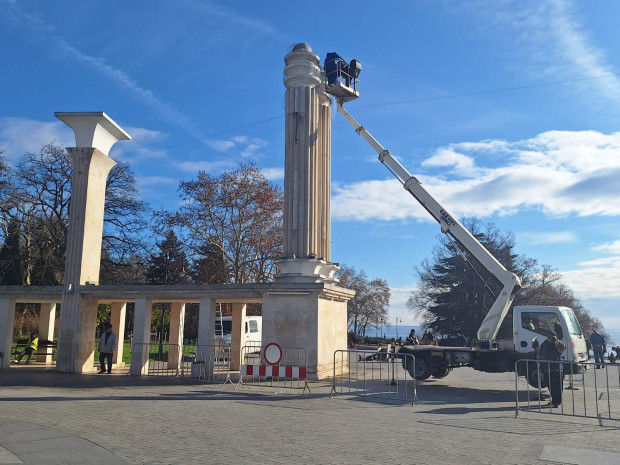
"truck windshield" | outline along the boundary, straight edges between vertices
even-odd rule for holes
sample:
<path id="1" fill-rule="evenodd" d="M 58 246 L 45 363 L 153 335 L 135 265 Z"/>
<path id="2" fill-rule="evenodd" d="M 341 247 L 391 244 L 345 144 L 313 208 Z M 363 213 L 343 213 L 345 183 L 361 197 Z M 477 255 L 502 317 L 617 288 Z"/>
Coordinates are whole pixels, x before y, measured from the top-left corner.
<path id="1" fill-rule="evenodd" d="M 569 333 L 575 335 L 582 334 L 582 330 L 580 324 L 575 315 L 573 311 L 569 309 L 561 309 L 562 313 L 564 314 L 567 324 Z"/>

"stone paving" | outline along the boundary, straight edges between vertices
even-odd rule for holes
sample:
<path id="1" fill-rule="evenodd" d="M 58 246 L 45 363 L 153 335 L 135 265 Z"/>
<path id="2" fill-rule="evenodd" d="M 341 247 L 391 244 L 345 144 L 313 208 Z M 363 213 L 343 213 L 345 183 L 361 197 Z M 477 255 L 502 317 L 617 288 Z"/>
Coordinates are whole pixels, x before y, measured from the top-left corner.
<path id="1" fill-rule="evenodd" d="M 408 403 L 347 396 L 329 397 L 330 383 L 311 383 L 312 394 L 299 395 L 300 391 L 253 387 L 249 388 L 186 383 L 168 378 L 136 378 L 123 375 L 61 375 L 49 370 L 19 367 L 0 371 L 0 463 L 61 463 L 198 464 L 283 464 L 298 463 L 321 464 L 536 464 L 571 463 L 620 464 L 620 421 L 577 417 L 522 411 L 515 419 L 514 378 L 512 374 L 486 374 L 463 368 L 456 370 L 443 380 L 430 380 L 420 383 L 418 391 L 420 403 L 413 407 Z"/>

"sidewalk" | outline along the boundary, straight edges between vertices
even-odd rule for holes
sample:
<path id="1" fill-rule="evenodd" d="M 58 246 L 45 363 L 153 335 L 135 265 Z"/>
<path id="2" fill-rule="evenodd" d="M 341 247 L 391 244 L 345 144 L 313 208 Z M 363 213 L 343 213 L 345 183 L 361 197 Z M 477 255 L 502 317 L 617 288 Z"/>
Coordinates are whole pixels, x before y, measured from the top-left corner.
<path id="1" fill-rule="evenodd" d="M 330 383 L 311 383 L 312 394 L 301 397 L 299 391 L 241 387 L 235 391 L 231 385 L 188 384 L 169 378 L 136 378 L 119 374 L 107 375 L 60 375 L 48 369 L 0 370 L 0 446 L 26 463 L 191 464 L 253 463 L 372 464 L 376 463 L 421 464 L 541 464 L 562 463 L 603 465 L 620 463 L 620 422 L 527 412 L 523 412 L 515 419 L 514 380 L 512 374 L 487 374 L 459 368 L 442 380 L 430 380 L 420 383 L 418 394 L 421 403 L 412 408 L 410 404 L 343 396 L 329 399 Z M 9 463 L 0 447 L 0 463 Z"/>

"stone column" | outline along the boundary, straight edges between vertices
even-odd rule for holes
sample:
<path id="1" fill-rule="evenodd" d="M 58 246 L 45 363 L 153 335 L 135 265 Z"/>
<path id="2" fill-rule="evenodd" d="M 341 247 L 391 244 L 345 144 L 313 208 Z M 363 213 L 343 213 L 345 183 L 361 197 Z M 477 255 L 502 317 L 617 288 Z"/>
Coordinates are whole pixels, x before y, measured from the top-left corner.
<path id="1" fill-rule="evenodd" d="M 232 322 L 231 345 L 231 351 L 230 356 L 231 360 L 230 365 L 231 370 L 236 371 L 240 370 L 241 358 L 241 349 L 245 344 L 245 330 L 246 304 L 242 303 L 233 303 L 232 308 Z"/>
<path id="2" fill-rule="evenodd" d="M 127 140 L 131 138 L 103 112 L 98 113 L 54 113 L 57 117 L 73 129 L 76 137 L 76 147 L 67 149 L 73 163 L 71 202 L 67 240 L 64 286 L 62 297 L 58 341 L 57 366 L 59 372 L 80 373 L 93 370 L 94 337 L 98 301 L 81 298 L 80 286 L 98 284 L 100 264 L 106 181 L 109 172 L 115 163 L 107 154 L 114 143 L 120 140 Z"/>
<path id="3" fill-rule="evenodd" d="M 111 305 L 111 322 L 113 330 L 117 335 L 118 339 L 118 343 L 116 351 L 113 354 L 113 363 L 119 367 L 124 366 L 123 358 L 124 346 L 124 340 L 126 316 L 126 302 L 113 302 Z"/>
<path id="4" fill-rule="evenodd" d="M 14 326 L 15 312 L 15 307 L 16 301 L 13 299 L 0 299 L 0 350 L 3 354 L 0 366 L 0 369 L 9 367 L 10 365 Z"/>
<path id="5" fill-rule="evenodd" d="M 285 57 L 286 115 L 284 201 L 284 257 L 276 263 L 279 271 L 276 277 L 278 282 L 336 282 L 333 276 L 337 269 L 336 265 L 329 263 L 330 255 L 329 217 L 330 211 L 328 162 L 330 154 L 331 132 L 329 114 L 329 100 L 323 90 L 323 74 L 318 58 L 307 44 L 302 43 L 295 46 L 292 52 Z"/>
<path id="6" fill-rule="evenodd" d="M 131 375 L 139 376 L 144 373 L 148 373 L 149 357 L 149 349 L 151 329 L 152 300 L 144 298 L 138 298 L 135 300 L 133 341 L 131 364 L 130 371 Z"/>
<path id="7" fill-rule="evenodd" d="M 39 339 L 52 341 L 54 336 L 54 332 L 56 313 L 56 303 L 41 303 L 39 326 Z M 49 348 L 48 349 L 48 354 L 38 360 L 43 360 L 45 364 L 53 364 L 53 357 Z"/>
<path id="8" fill-rule="evenodd" d="M 169 337 L 168 368 L 170 369 L 175 368 L 179 369 L 182 361 L 182 353 L 184 338 L 184 333 L 185 303 L 181 302 L 172 302 L 171 305 L 170 324 Z M 178 345 L 178 349 L 174 347 Z"/>
<path id="9" fill-rule="evenodd" d="M 214 328 L 216 317 L 216 299 L 201 296 L 199 304 L 198 338 L 197 342 L 198 346 L 213 346 L 215 342 L 215 326 Z M 205 353 L 203 349 L 199 349 L 197 353 L 197 357 L 199 356 L 199 352 Z M 201 362 L 205 360 L 197 360 Z"/>

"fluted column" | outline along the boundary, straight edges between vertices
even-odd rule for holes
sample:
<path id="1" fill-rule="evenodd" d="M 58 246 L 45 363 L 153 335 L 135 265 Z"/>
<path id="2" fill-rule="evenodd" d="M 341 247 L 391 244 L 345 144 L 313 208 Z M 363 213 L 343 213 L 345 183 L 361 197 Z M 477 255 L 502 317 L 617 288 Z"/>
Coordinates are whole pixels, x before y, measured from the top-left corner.
<path id="1" fill-rule="evenodd" d="M 277 262 L 279 272 L 276 278 L 278 282 L 334 282 L 333 275 L 338 267 L 330 263 L 330 242 L 329 219 L 330 212 L 329 185 L 329 169 L 331 137 L 329 101 L 323 90 L 323 72 L 319 64 L 319 57 L 304 43 L 297 45 L 285 58 L 286 113 L 284 201 L 284 258 Z"/>

